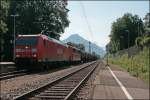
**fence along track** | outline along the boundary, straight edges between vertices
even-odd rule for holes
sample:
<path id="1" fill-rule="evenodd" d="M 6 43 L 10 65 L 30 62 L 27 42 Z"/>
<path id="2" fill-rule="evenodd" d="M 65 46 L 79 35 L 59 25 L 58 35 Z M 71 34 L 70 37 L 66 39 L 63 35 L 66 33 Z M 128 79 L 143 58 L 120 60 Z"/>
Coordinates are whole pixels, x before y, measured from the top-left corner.
<path id="1" fill-rule="evenodd" d="M 93 63 L 77 71 L 58 79 L 52 82 L 42 86 L 36 89 L 22 95 L 15 98 L 13 99 L 16 100 L 22 100 L 29 99 L 34 100 L 45 99 L 43 100 L 48 99 L 53 100 L 53 99 L 57 100 L 55 99 L 63 99 L 68 100 L 74 96 L 75 92 L 77 92 L 79 88 L 85 81 L 87 79 L 97 66 L 99 62 L 93 62 Z"/>
<path id="2" fill-rule="evenodd" d="M 0 80 L 8 79 L 13 78 L 19 76 L 26 75 L 27 70 L 21 70 L 19 71 L 15 71 L 11 72 L 3 73 L 0 74 Z"/>

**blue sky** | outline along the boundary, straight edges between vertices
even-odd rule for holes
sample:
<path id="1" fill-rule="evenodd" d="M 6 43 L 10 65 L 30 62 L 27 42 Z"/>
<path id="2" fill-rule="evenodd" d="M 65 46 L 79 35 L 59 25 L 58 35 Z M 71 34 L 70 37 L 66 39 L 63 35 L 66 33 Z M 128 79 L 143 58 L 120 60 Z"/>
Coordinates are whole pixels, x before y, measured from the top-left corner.
<path id="1" fill-rule="evenodd" d="M 69 27 L 65 29 L 65 33 L 61 35 L 61 40 L 65 39 L 71 35 L 74 34 L 78 34 L 86 39 L 91 41 L 102 47 L 106 47 L 104 46 L 109 42 L 109 38 L 108 35 L 110 34 L 112 22 L 116 20 L 118 18 L 123 16 L 123 14 L 128 12 L 133 14 L 134 16 L 135 14 L 139 15 L 139 17 L 143 19 L 147 12 L 148 14 L 149 10 L 149 6 L 148 1 L 68 1 L 68 6 L 66 7 L 70 10 L 68 14 L 69 16 L 70 23 Z M 88 26 L 86 20 L 84 16 L 83 10 L 82 6 L 84 6 L 85 12 L 89 23 L 91 27 L 92 32 L 92 34 L 88 28 Z"/>

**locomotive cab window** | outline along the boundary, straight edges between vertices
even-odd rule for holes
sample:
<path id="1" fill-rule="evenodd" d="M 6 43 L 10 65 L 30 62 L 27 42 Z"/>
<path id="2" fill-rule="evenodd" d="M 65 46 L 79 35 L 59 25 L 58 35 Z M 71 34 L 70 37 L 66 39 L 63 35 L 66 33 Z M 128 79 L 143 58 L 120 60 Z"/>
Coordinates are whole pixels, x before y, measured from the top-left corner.
<path id="1" fill-rule="evenodd" d="M 32 45 L 30 46 L 36 45 L 38 41 L 37 37 L 26 37 L 24 38 L 17 38 L 16 41 L 16 45 Z"/>

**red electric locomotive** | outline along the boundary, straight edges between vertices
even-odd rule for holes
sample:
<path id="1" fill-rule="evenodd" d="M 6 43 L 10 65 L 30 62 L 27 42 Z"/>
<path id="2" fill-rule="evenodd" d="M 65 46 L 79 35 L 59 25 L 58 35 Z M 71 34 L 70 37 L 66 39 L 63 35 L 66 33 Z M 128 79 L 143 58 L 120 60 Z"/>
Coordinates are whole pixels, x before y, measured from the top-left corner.
<path id="1" fill-rule="evenodd" d="M 16 39 L 15 56 L 15 61 L 17 65 L 22 65 L 27 64 L 27 65 L 31 64 L 35 64 L 40 65 L 40 64 L 44 65 L 53 64 L 51 63 L 73 62 L 77 62 L 81 61 L 81 54 L 79 50 L 73 47 L 63 43 L 62 42 L 55 39 L 49 37 L 45 35 L 39 34 L 37 35 L 18 35 Z M 39 67 L 40 67 L 41 70 L 43 66 L 41 66 L 34 66 L 35 68 L 39 69 Z"/>

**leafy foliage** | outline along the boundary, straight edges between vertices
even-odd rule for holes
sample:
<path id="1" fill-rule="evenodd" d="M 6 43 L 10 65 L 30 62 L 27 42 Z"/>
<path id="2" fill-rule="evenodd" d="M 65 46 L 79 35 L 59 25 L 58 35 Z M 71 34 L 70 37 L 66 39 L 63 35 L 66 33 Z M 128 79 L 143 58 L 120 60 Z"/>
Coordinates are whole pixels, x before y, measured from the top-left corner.
<path id="1" fill-rule="evenodd" d="M 125 49 L 131 46 L 135 45 L 135 43 L 136 37 L 141 36 L 144 31 L 144 26 L 142 20 L 137 16 L 139 15 L 133 15 L 135 16 L 131 15 L 133 14 L 127 13 L 122 16 L 124 17 L 119 18 L 114 22 L 113 22 L 111 30 L 110 39 L 110 43 L 108 44 L 109 48 L 109 50 L 108 51 L 112 53 L 117 52 L 119 50 Z"/>
<path id="2" fill-rule="evenodd" d="M 66 7 L 65 3 L 63 1 L 61 2 L 57 1 L 53 0 L 55 1 L 36 0 L 28 1 L 29 0 L 25 0 L 21 1 L 11 1 L 11 5 L 10 14 L 19 14 L 19 17 L 17 18 L 16 25 L 17 33 L 22 34 L 37 34 L 41 32 L 42 30 L 47 31 L 49 31 L 55 33 L 62 34 L 64 31 L 65 27 L 68 27 L 69 25 L 69 21 L 67 15 L 68 10 Z"/>
<path id="3" fill-rule="evenodd" d="M 150 24 L 149 23 L 150 13 L 148 13 L 145 15 L 144 22 L 144 29 L 145 33 L 143 35 L 136 38 L 136 45 L 140 47 L 141 47 L 141 49 L 145 47 L 145 46 L 148 47 L 150 46 Z"/>
<path id="4" fill-rule="evenodd" d="M 132 57 L 128 58 L 128 56 L 129 55 L 125 54 L 121 56 L 115 57 L 115 58 L 110 55 L 109 58 L 109 63 L 118 65 L 123 68 L 127 71 L 132 75 L 136 77 L 138 77 L 142 79 L 146 82 L 148 83 L 149 81 L 149 53 L 148 48 L 144 48 L 141 52 Z"/>
<path id="5" fill-rule="evenodd" d="M 7 20 L 9 6 L 9 2 L 6 0 L 1 0 L 0 3 L 0 9 L 1 7 L 0 12 L 0 43 L 1 47 L 0 54 L 2 59 L 4 57 L 3 52 L 4 54 L 4 36 L 8 30 L 7 23 L 6 24 Z"/>
<path id="6" fill-rule="evenodd" d="M 1 35 L 2 33 L 6 33 L 8 29 L 7 27 L 6 20 L 7 15 L 8 16 L 9 2 L 5 0 L 1 0 L 3 1 L 0 1 L 0 8 L 1 6 L 0 13 L 0 31 Z"/>
<path id="7" fill-rule="evenodd" d="M 148 46 L 150 42 L 150 38 L 149 35 L 144 35 L 140 37 L 137 37 L 136 40 L 136 45 L 142 48 L 145 46 L 149 47 Z"/>
<path id="8" fill-rule="evenodd" d="M 144 21 L 144 25 L 145 33 L 150 34 L 150 13 L 147 13 L 145 16 Z"/>
<path id="9" fill-rule="evenodd" d="M 14 41 L 13 37 L 14 31 L 13 33 L 14 27 L 14 22 L 13 17 L 9 16 L 12 15 L 17 14 L 20 16 L 16 17 L 16 28 L 15 26 L 16 31 L 15 35 L 20 34 L 38 34 L 42 31 L 46 31 L 42 33 L 51 36 L 48 34 L 53 33 L 60 34 L 64 33 L 65 28 L 69 26 L 68 13 L 69 10 L 65 7 L 67 6 L 66 0 L 1 0 L 1 6 L 2 8 L 0 14 L 2 15 L 0 18 L 1 23 L 0 30 L 3 33 L 7 32 L 6 33 L 8 34 L 4 34 L 3 37 L 4 43 L 2 53 L 5 56 L 1 59 L 13 61 L 12 60 L 13 54 L 13 41 Z M 7 6 L 8 4 L 8 8 Z"/>

